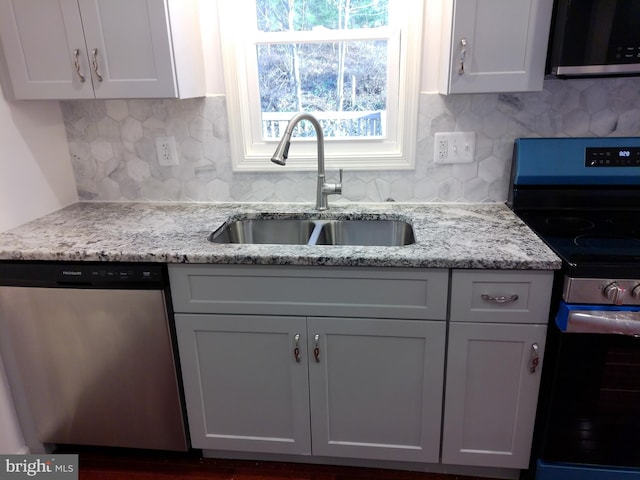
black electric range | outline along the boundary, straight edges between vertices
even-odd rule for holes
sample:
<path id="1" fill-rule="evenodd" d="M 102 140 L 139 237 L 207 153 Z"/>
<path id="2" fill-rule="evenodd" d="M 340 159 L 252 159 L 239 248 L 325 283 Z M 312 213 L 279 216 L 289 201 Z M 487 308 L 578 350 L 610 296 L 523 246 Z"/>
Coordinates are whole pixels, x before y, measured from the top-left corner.
<path id="1" fill-rule="evenodd" d="M 561 258 L 563 266 L 556 279 L 553 298 L 532 462 L 536 480 L 595 480 L 640 479 L 640 384 L 640 137 L 619 137 L 615 138 L 544 138 L 516 139 L 508 204 Z"/>

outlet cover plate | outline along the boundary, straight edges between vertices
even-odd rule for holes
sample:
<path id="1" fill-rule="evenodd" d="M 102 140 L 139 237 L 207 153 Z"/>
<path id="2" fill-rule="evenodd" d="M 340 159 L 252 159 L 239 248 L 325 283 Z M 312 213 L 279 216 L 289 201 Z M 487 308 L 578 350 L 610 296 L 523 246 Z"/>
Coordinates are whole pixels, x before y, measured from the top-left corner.
<path id="1" fill-rule="evenodd" d="M 439 132 L 435 133 L 434 150 L 434 163 L 438 164 L 471 163 L 474 161 L 475 151 L 476 132 Z"/>
<path id="2" fill-rule="evenodd" d="M 176 139 L 172 136 L 167 137 L 157 137 L 155 138 L 157 158 L 160 166 L 177 166 L 179 162 L 175 140 Z"/>

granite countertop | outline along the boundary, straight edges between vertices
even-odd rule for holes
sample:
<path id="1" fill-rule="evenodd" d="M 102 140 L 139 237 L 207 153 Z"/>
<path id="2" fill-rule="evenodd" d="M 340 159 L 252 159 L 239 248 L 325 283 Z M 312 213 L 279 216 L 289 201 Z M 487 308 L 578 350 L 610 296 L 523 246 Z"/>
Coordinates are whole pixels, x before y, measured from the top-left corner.
<path id="1" fill-rule="evenodd" d="M 311 204 L 258 203 L 254 204 L 206 203 L 90 203 L 80 202 L 1 234 L 0 235 L 0 260 L 34 260 L 238 264 L 322 265 L 502 269 L 558 269 L 561 265 L 560 259 L 515 215 L 503 204 L 410 204 L 396 203 L 333 205 L 320 216 L 328 218 L 350 218 L 371 215 L 407 220 L 413 225 L 416 244 L 399 247 L 381 247 L 215 244 L 208 241 L 207 236 L 231 217 L 243 216 L 254 218 L 289 215 L 293 213 L 304 217 L 319 216 Z"/>

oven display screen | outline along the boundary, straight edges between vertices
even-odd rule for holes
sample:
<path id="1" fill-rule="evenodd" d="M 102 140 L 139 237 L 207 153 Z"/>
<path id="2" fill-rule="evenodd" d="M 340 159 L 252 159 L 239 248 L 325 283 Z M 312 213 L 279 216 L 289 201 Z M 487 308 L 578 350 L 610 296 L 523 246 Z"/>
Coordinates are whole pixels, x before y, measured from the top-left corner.
<path id="1" fill-rule="evenodd" d="M 640 147 L 586 147 L 585 164 L 586 167 L 636 167 L 640 166 Z"/>

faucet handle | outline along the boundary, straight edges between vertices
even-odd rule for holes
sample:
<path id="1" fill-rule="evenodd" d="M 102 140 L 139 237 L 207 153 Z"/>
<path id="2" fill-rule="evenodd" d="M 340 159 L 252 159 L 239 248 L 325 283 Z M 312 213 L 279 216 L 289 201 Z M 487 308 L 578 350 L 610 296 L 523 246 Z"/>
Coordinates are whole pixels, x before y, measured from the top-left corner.
<path id="1" fill-rule="evenodd" d="M 325 177 L 324 172 L 320 175 L 318 175 L 317 198 L 316 209 L 321 210 L 326 210 L 328 206 L 327 203 L 327 199 L 328 195 L 337 194 L 342 194 L 342 186 L 343 170 L 339 169 L 340 183 L 325 183 Z"/>

